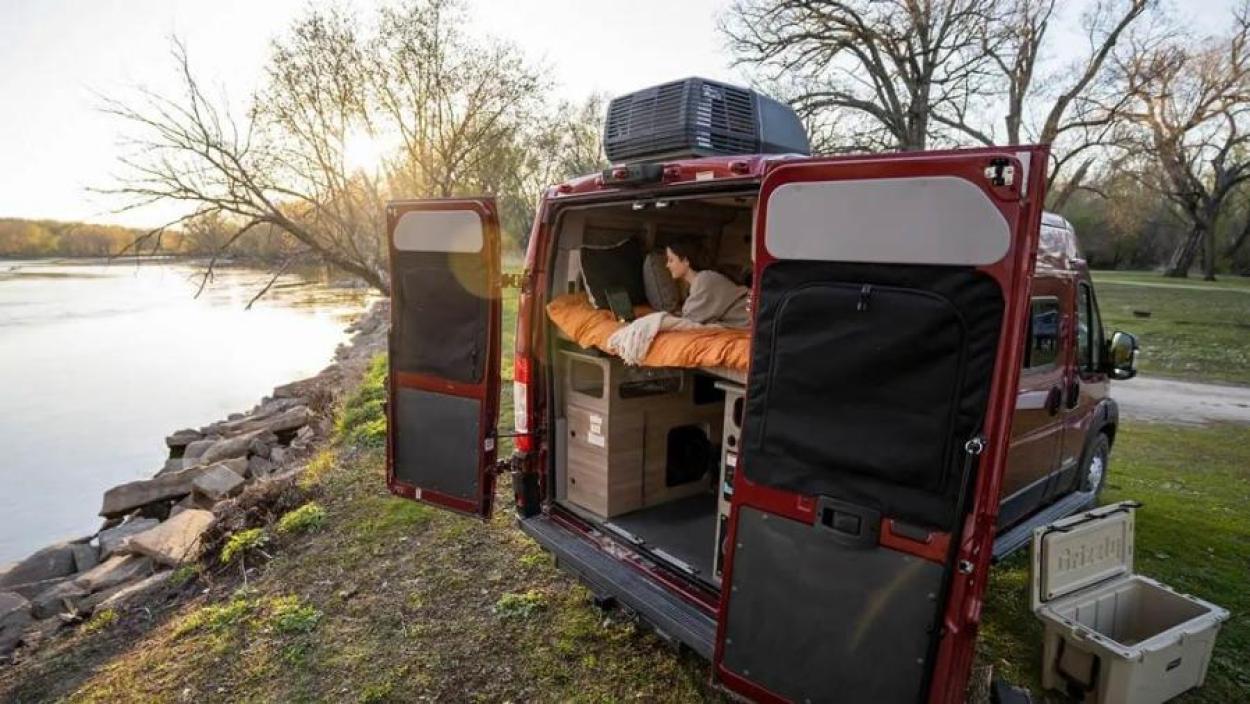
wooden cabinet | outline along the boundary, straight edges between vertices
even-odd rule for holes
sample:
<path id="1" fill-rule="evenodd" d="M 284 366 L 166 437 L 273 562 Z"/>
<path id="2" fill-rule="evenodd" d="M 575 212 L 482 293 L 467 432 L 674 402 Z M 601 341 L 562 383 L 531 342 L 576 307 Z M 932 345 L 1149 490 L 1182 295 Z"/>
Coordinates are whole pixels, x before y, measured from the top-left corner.
<path id="1" fill-rule="evenodd" d="M 722 404 L 719 399 L 696 399 L 694 377 L 690 370 L 661 368 L 629 367 L 617 358 L 564 350 L 560 360 L 565 405 L 567 454 L 564 476 L 566 499 L 604 519 L 642 508 L 706 491 L 714 471 L 698 473 L 672 465 L 682 452 L 672 444 L 689 441 L 694 425 L 714 450 L 721 433 Z M 689 481 L 670 481 L 689 477 Z"/>

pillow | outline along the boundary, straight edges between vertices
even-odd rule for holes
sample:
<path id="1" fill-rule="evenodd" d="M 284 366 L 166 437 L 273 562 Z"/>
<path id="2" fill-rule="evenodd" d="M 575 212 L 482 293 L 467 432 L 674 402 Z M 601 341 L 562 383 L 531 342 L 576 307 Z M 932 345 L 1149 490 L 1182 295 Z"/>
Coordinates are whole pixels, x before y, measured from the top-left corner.
<path id="1" fill-rule="evenodd" d="M 661 249 L 647 254 L 643 263 L 642 275 L 647 303 L 654 310 L 672 313 L 676 312 L 680 305 L 680 294 L 677 283 L 666 268 L 666 255 Z"/>
<path id="2" fill-rule="evenodd" d="M 635 305 L 647 304 L 647 299 L 642 274 L 643 255 L 638 242 L 631 237 L 613 245 L 605 246 L 583 245 L 580 249 L 581 266 L 587 290 L 595 307 L 601 309 L 609 309 L 607 291 L 613 289 L 622 290 L 629 295 L 630 302 Z"/>

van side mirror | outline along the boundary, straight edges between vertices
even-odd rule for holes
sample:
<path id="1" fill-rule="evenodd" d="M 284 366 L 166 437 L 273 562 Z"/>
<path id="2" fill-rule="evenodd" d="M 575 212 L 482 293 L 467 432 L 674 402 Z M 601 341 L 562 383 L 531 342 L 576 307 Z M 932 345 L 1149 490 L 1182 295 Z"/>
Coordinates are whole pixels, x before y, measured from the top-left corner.
<path id="1" fill-rule="evenodd" d="M 1114 331 L 1108 346 L 1107 363 L 1107 371 L 1110 377 L 1115 380 L 1126 380 L 1137 376 L 1136 363 L 1136 358 L 1139 348 L 1138 340 L 1135 335 L 1121 331 Z"/>

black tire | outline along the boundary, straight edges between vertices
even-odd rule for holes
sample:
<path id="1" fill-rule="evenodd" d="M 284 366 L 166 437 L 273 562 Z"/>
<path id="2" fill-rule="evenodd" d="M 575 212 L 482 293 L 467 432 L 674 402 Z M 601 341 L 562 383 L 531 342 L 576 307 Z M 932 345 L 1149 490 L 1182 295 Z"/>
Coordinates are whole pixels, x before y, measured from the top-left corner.
<path id="1" fill-rule="evenodd" d="M 1099 496 L 1106 484 L 1109 464 L 1110 440 L 1105 433 L 1099 432 L 1090 445 L 1083 462 L 1078 477 L 1077 490 L 1085 492 L 1093 491 L 1095 496 Z"/>

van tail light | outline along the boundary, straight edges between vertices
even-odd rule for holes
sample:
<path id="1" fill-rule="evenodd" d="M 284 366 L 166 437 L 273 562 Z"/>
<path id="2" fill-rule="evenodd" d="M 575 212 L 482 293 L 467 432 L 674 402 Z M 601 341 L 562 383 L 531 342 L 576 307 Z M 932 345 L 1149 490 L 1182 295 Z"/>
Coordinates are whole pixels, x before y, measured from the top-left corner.
<path id="1" fill-rule="evenodd" d="M 533 443 L 532 438 L 529 434 L 528 397 L 528 391 L 531 378 L 531 368 L 530 357 L 519 355 L 514 358 L 513 381 L 514 431 L 517 435 L 515 439 L 516 450 L 523 452 L 531 452 Z"/>

